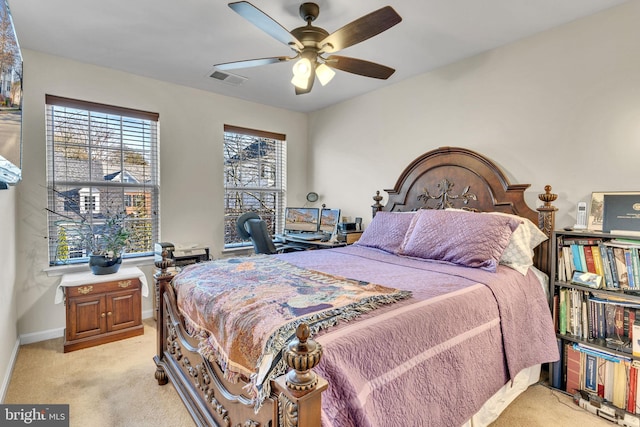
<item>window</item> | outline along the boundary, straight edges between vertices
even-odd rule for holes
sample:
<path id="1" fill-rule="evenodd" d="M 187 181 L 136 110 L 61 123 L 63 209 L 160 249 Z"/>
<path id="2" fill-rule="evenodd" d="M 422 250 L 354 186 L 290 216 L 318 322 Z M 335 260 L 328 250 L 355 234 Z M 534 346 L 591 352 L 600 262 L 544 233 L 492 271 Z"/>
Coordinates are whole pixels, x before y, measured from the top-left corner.
<path id="1" fill-rule="evenodd" d="M 225 125 L 224 130 L 224 186 L 225 230 L 224 243 L 226 248 L 244 244 L 235 231 L 237 218 L 245 212 L 254 211 L 264 219 L 271 233 L 282 232 L 282 223 L 286 201 L 286 135 Z"/>
<path id="2" fill-rule="evenodd" d="M 50 266 L 74 262 L 84 262 L 89 258 L 78 234 L 84 222 L 100 226 L 109 214 L 126 214 L 126 225 L 130 232 L 130 241 L 126 250 L 125 257 L 152 255 L 154 242 L 158 241 L 158 197 L 159 193 L 158 148 L 158 114 L 47 95 L 46 100 L 47 176 Z"/>

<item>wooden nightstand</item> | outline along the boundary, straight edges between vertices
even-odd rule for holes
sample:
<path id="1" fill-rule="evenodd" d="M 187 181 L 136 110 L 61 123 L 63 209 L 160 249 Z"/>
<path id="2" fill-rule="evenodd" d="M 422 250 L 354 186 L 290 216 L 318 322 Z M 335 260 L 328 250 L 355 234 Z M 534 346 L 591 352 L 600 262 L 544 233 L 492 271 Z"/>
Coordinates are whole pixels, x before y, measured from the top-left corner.
<path id="1" fill-rule="evenodd" d="M 66 325 L 64 347 L 64 353 L 77 350 L 143 334 L 144 330 L 141 313 L 141 302 L 142 294 L 148 295 L 148 290 L 143 273 L 137 267 L 131 268 L 122 268 L 117 273 L 103 276 L 86 273 L 74 273 L 64 275 L 59 287 L 64 290 L 66 301 Z"/>
<path id="2" fill-rule="evenodd" d="M 363 232 L 364 231 L 353 231 L 345 233 L 341 232 L 338 232 L 338 241 L 344 242 L 348 245 L 352 244 L 358 241 L 361 236 Z"/>

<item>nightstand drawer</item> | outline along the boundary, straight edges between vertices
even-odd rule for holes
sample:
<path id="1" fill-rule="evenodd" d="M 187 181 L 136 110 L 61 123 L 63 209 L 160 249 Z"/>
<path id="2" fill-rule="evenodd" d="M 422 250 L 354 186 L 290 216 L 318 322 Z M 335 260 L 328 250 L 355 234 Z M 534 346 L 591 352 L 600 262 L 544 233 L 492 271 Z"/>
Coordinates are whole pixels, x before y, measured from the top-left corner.
<path id="1" fill-rule="evenodd" d="M 65 288 L 67 298 L 97 294 L 122 290 L 139 289 L 141 284 L 140 280 L 137 278 L 132 278 L 128 279 L 124 279 L 115 281 L 90 284 Z"/>

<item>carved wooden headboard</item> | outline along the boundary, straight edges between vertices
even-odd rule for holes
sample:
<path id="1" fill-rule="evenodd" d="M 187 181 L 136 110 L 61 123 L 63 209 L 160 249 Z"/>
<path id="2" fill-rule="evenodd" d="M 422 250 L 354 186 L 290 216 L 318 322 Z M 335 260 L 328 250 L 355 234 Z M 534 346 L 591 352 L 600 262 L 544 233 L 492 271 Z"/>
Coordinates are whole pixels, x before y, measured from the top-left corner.
<path id="1" fill-rule="evenodd" d="M 549 236 L 554 228 L 556 208 L 551 204 L 558 196 L 551 193 L 551 187 L 546 185 L 544 193 L 538 196 L 545 204 L 534 210 L 525 203 L 524 192 L 531 184 L 510 184 L 503 172 L 489 159 L 471 150 L 455 147 L 441 147 L 417 157 L 401 174 L 393 188 L 385 190 L 389 196 L 386 205 L 379 204 L 383 197 L 378 193 L 374 196 L 373 215 L 378 211 L 410 211 L 420 209 L 443 209 L 449 207 L 489 212 L 494 211 L 515 214 L 529 219 Z M 537 248 L 535 263 L 538 268 L 549 274 L 549 240 Z"/>

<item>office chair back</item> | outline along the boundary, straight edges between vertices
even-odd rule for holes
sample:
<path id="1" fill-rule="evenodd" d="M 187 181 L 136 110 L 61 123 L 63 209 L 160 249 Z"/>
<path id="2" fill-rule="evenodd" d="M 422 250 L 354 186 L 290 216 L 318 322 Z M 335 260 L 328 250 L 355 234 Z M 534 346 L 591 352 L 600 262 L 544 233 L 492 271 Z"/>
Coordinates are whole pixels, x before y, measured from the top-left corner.
<path id="1" fill-rule="evenodd" d="M 244 240 L 251 239 L 256 254 L 273 254 L 277 253 L 277 250 L 270 235 L 265 221 L 261 219 L 259 215 L 254 212 L 248 212 L 239 217 L 236 224 L 239 236 Z"/>

